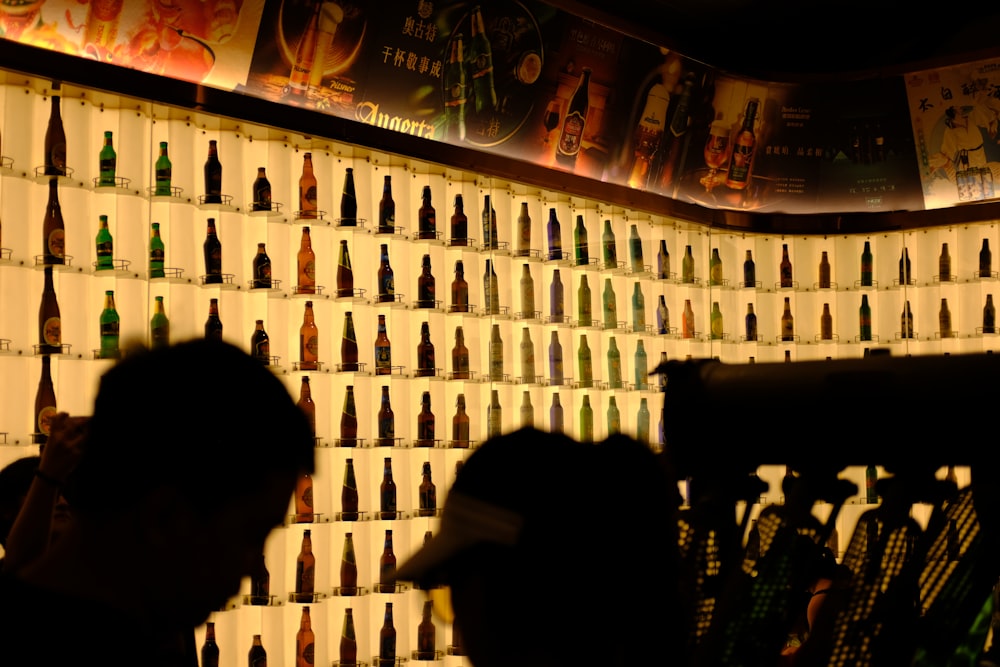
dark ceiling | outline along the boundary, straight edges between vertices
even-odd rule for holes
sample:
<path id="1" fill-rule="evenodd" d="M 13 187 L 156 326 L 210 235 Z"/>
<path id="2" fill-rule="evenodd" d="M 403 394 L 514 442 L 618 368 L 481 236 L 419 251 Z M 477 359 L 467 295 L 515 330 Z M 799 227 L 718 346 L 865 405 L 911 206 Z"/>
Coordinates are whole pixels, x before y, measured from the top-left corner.
<path id="1" fill-rule="evenodd" d="M 573 0 L 552 3 L 670 49 L 714 67 L 735 74 L 772 81 L 795 81 L 830 78 L 864 78 L 977 60 L 1000 55 L 1000 7 L 995 3 L 940 2 L 928 5 L 877 0 L 842 0 L 818 4 L 807 0 L 618 0 L 611 2 L 596 0 Z"/>

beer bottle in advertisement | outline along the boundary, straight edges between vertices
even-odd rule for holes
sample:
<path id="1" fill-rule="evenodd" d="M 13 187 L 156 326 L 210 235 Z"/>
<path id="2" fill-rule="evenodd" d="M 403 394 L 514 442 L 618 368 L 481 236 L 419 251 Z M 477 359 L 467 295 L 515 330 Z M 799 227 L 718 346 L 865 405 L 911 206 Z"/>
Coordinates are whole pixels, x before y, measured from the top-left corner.
<path id="1" fill-rule="evenodd" d="M 391 345 L 387 335 L 386 322 L 385 315 L 379 313 L 378 317 L 377 334 L 375 342 L 375 371 L 376 375 L 390 375 L 392 371 L 391 350 Z"/>
<path id="2" fill-rule="evenodd" d="M 470 379 L 469 356 L 469 351 L 465 344 L 463 328 L 457 325 L 455 332 L 455 344 L 452 351 L 452 355 L 453 379 L 461 379 L 465 380 Z"/>
<path id="3" fill-rule="evenodd" d="M 392 194 L 392 188 L 391 175 L 384 175 L 383 192 L 382 197 L 379 203 L 379 211 L 378 224 L 376 229 L 376 233 L 395 233 L 395 203 Z"/>
<path id="4" fill-rule="evenodd" d="M 154 313 L 151 319 L 150 326 L 151 347 L 155 349 L 167 347 L 170 341 L 170 324 L 165 312 L 163 296 L 156 296 L 154 304 Z"/>
<path id="5" fill-rule="evenodd" d="M 380 511 L 379 518 L 383 520 L 388 520 L 395 519 L 397 514 L 396 507 L 396 486 L 393 478 L 390 457 L 384 457 L 384 463 L 383 478 L 380 487 Z"/>
<path id="6" fill-rule="evenodd" d="M 352 297 L 354 294 L 354 281 L 353 272 L 347 240 L 341 240 L 339 248 L 338 263 L 336 277 L 337 297 Z"/>
<path id="7" fill-rule="evenodd" d="M 113 254 L 113 239 L 108 227 L 108 215 L 99 215 L 99 229 L 96 236 L 95 242 L 97 259 L 95 267 L 97 271 L 114 269 Z"/>
<path id="8" fill-rule="evenodd" d="M 388 386 L 382 386 L 381 391 L 380 407 L 377 416 L 377 427 L 378 439 L 377 446 L 392 447 L 395 443 L 394 418 L 394 413 L 391 407 L 389 388 Z"/>
<path id="9" fill-rule="evenodd" d="M 832 340 L 833 336 L 832 314 L 830 310 L 829 303 L 824 303 L 820 324 L 820 340 Z"/>
<path id="10" fill-rule="evenodd" d="M 267 655 L 262 643 L 261 635 L 255 634 L 252 638 L 252 645 L 248 657 L 248 663 L 249 667 L 267 667 Z"/>
<path id="11" fill-rule="evenodd" d="M 579 380 L 580 386 L 590 388 L 593 384 L 592 354 L 588 342 L 586 334 L 582 334 L 580 338 L 578 353 Z"/>
<path id="12" fill-rule="evenodd" d="M 952 328 L 952 320 L 951 315 L 946 298 L 942 298 L 939 313 L 939 329 L 941 338 L 950 338 L 954 337 L 954 332 Z"/>
<path id="13" fill-rule="evenodd" d="M 415 377 L 430 377 L 435 375 L 435 350 L 430 338 L 429 325 L 428 321 L 421 324 L 420 342 L 417 347 L 417 367 L 414 373 Z"/>
<path id="14" fill-rule="evenodd" d="M 607 219 L 605 222 L 602 238 L 603 261 L 605 269 L 617 269 L 617 259 L 615 235 L 611 224 L 611 220 Z"/>
<path id="15" fill-rule="evenodd" d="M 709 282 L 711 286 L 719 286 L 723 285 L 723 265 L 718 248 L 713 248 L 709 266 L 710 270 L 709 277 Z"/>
<path id="16" fill-rule="evenodd" d="M 548 256 L 548 260 L 562 260 L 561 232 L 561 226 L 557 216 L 555 208 L 549 208 L 549 216 L 547 224 Z"/>
<path id="17" fill-rule="evenodd" d="M 357 667 L 359 664 L 357 657 L 357 640 L 352 607 L 345 610 L 341 637 L 339 647 L 339 665 L 342 667 Z"/>
<path id="18" fill-rule="evenodd" d="M 909 300 L 906 300 L 901 316 L 901 338 L 914 338 L 913 317 Z"/>
<path id="19" fill-rule="evenodd" d="M 35 396 L 34 411 L 35 436 L 32 440 L 38 444 L 44 444 L 47 440 L 51 430 L 51 421 L 57 412 L 56 398 L 51 373 L 51 356 L 45 354 L 41 359 L 41 373 Z"/>
<path id="20" fill-rule="evenodd" d="M 296 635 L 296 667 L 313 667 L 315 660 L 315 635 L 311 627 L 310 607 L 305 605 L 302 609 L 299 629 Z"/>
<path id="21" fill-rule="evenodd" d="M 617 345 L 615 336 L 610 336 L 608 343 L 607 359 L 608 367 L 608 375 L 609 387 L 612 389 L 619 389 L 623 388 L 622 370 L 620 352 Z"/>
<path id="22" fill-rule="evenodd" d="M 206 237 L 203 246 L 206 276 L 205 277 L 205 284 L 219 284 L 223 282 L 222 269 L 222 246 L 217 234 L 216 226 L 214 218 L 208 218 Z"/>
<path id="23" fill-rule="evenodd" d="M 752 251 L 748 249 L 746 255 L 743 267 L 744 283 L 743 287 L 750 288 L 756 288 L 756 282 L 755 263 L 752 257 Z"/>
<path id="24" fill-rule="evenodd" d="M 301 294 L 316 294 L 316 259 L 311 242 L 311 231 L 309 226 L 303 226 L 300 244 L 300 248 L 297 254 L 297 292 Z"/>
<path id="25" fill-rule="evenodd" d="M 315 523 L 315 518 L 313 498 L 314 489 L 312 476 L 307 473 L 301 473 L 298 478 L 296 490 L 294 496 L 295 510 L 294 519 L 294 523 Z"/>
<path id="26" fill-rule="evenodd" d="M 395 301 L 394 280 L 394 274 L 389 261 L 388 244 L 380 244 L 380 265 L 377 273 L 378 291 L 378 302 L 383 303 Z"/>
<path id="27" fill-rule="evenodd" d="M 829 289 L 831 286 L 831 266 L 829 262 L 827 251 L 822 251 L 821 256 L 818 273 L 818 287 L 821 289 Z"/>
<path id="28" fill-rule="evenodd" d="M 573 169 L 582 144 L 589 110 L 589 86 L 591 75 L 591 69 L 584 66 L 577 88 L 570 101 L 562 126 L 556 148 L 556 161 L 564 168 Z"/>
<path id="29" fill-rule="evenodd" d="M 659 242 L 659 246 L 657 256 L 657 275 L 658 279 L 666 280 L 670 278 L 671 271 L 670 268 L 670 259 L 665 240 L 661 239 Z"/>
<path id="30" fill-rule="evenodd" d="M 587 232 L 582 215 L 577 215 L 576 225 L 574 231 L 575 261 L 577 266 L 586 266 L 589 262 L 589 256 L 588 237 Z"/>
<path id="31" fill-rule="evenodd" d="M 154 166 L 154 196 L 172 196 L 173 192 L 172 183 L 172 164 L 169 158 L 168 151 L 168 142 L 162 141 L 159 144 L 159 154 Z"/>
<path id="32" fill-rule="evenodd" d="M 498 390 L 494 389 L 491 392 L 491 398 L 487 413 L 487 437 L 490 438 L 500 436 L 502 428 L 502 408 L 500 403 Z"/>
<path id="33" fill-rule="evenodd" d="M 874 265 L 873 254 L 871 250 L 871 242 L 866 239 L 861 256 L 861 280 L 860 285 L 864 287 L 869 287 L 873 286 L 873 279 Z"/>
<path id="34" fill-rule="evenodd" d="M 357 201 L 355 183 L 354 179 L 353 168 L 347 167 L 345 171 L 345 176 L 340 205 L 340 225 L 353 227 L 357 225 Z"/>
<path id="35" fill-rule="evenodd" d="M 219 313 L 218 298 L 210 298 L 208 318 L 205 323 L 204 330 L 205 338 L 220 341 L 223 339 L 223 327 Z"/>
<path id="36" fill-rule="evenodd" d="M 581 442 L 593 442 L 594 438 L 594 421 L 593 410 L 590 403 L 590 395 L 584 395 L 582 399 L 582 403 L 580 411 L 580 438 Z"/>
<path id="37" fill-rule="evenodd" d="M 908 248 L 904 247 L 899 262 L 899 285 L 910 285 L 912 279 L 910 259 L 908 253 Z"/>
<path id="38" fill-rule="evenodd" d="M 464 264 L 461 260 L 457 260 L 455 264 L 455 277 L 453 280 L 451 288 L 452 297 L 450 310 L 453 312 L 469 312 L 468 289 L 468 284 L 464 277 Z"/>
<path id="39" fill-rule="evenodd" d="M 52 177 L 49 181 L 48 200 L 43 225 L 43 264 L 48 265 L 60 265 L 65 264 L 65 227 L 58 196 L 58 180 Z"/>
<path id="40" fill-rule="evenodd" d="M 695 319 L 692 305 L 690 299 L 685 299 L 684 308 L 682 315 L 682 338 L 689 339 L 694 338 L 696 333 L 695 328 Z"/>
<path id="41" fill-rule="evenodd" d="M 637 345 L 634 357 L 635 375 L 635 381 L 636 389 L 641 390 L 648 389 L 648 368 L 647 355 L 645 351 L 643 342 L 641 339 L 637 341 Z"/>
<path id="42" fill-rule="evenodd" d="M 105 294 L 104 307 L 100 316 L 99 324 L 100 328 L 100 359 L 116 359 L 120 357 L 119 343 L 120 339 L 120 318 L 116 309 L 113 290 L 106 290 Z"/>
<path id="43" fill-rule="evenodd" d="M 668 134 L 668 141 L 661 151 L 661 160 L 659 168 L 659 185 L 667 192 L 679 177 L 677 171 L 682 159 L 687 143 L 685 135 L 691 125 L 692 97 L 696 83 L 694 72 L 688 72 L 685 76 L 679 93 L 674 95 L 666 113 L 669 115 Z"/>
<path id="44" fill-rule="evenodd" d="M 722 340 L 724 337 L 724 328 L 723 317 L 720 308 L 719 302 L 713 302 L 712 309 L 710 315 L 710 338 L 713 340 Z"/>
<path id="45" fill-rule="evenodd" d="M 379 562 L 379 582 L 377 586 L 377 591 L 381 593 L 393 593 L 396 589 L 395 579 L 396 559 L 393 548 L 393 535 L 391 529 L 385 530 L 384 547 Z"/>
<path id="46" fill-rule="evenodd" d="M 433 660 L 436 656 L 436 629 L 432 619 L 433 605 L 433 601 L 427 600 L 423 603 L 422 618 L 417 630 L 417 659 L 424 660 Z"/>
<path id="47" fill-rule="evenodd" d="M 464 56 L 464 35 L 458 32 L 452 38 L 449 48 L 448 57 L 443 74 L 444 107 L 447 132 L 446 136 L 451 144 L 464 142 L 466 135 L 465 113 L 468 92 Z"/>
<path id="48" fill-rule="evenodd" d="M 951 282 L 951 260 L 948 245 L 948 243 L 942 243 L 941 252 L 939 256 L 939 282 Z"/>
<path id="49" fill-rule="evenodd" d="M 642 241 L 639 235 L 637 225 L 631 225 L 629 239 L 630 263 L 632 273 L 642 273 L 645 269 L 642 248 Z"/>
<path id="50" fill-rule="evenodd" d="M 271 261 L 266 251 L 265 243 L 257 243 L 257 251 L 252 262 L 252 288 L 257 289 L 269 289 L 272 287 L 271 274 Z"/>
<path id="51" fill-rule="evenodd" d="M 252 191 L 253 199 L 251 207 L 252 211 L 272 211 L 272 200 L 271 185 L 266 174 L 266 167 L 258 167 L 257 175 L 252 184 Z"/>
<path id="52" fill-rule="evenodd" d="M 789 297 L 784 297 L 784 309 L 781 318 L 781 339 L 783 342 L 794 341 L 794 321 L 791 312 Z"/>
<path id="53" fill-rule="evenodd" d="M 859 311 L 860 337 L 861 341 L 872 341 L 872 313 L 867 294 L 861 296 L 863 297 Z"/>
<path id="54" fill-rule="evenodd" d="M 530 384 L 536 382 L 535 373 L 535 359 L 534 346 L 530 336 L 530 331 L 528 327 L 522 327 L 522 339 L 520 343 L 520 352 L 521 372 L 520 381 L 526 384 Z"/>
<path id="55" fill-rule="evenodd" d="M 691 245 L 686 245 L 685 253 L 682 259 L 682 282 L 688 284 L 693 284 L 695 280 L 694 259 Z"/>
<path id="56" fill-rule="evenodd" d="M 559 386 L 564 382 L 563 359 L 563 353 L 562 348 L 557 331 L 552 331 L 549 348 L 550 384 Z"/>
<path id="57" fill-rule="evenodd" d="M 345 521 L 357 521 L 359 517 L 359 496 L 354 465 L 353 458 L 347 458 L 345 462 L 344 476 L 342 485 L 341 498 L 341 519 Z M 353 396 L 353 387 L 348 387 L 352 394 Z"/>
<path id="58" fill-rule="evenodd" d="M 553 432 L 560 432 L 564 431 L 564 412 L 561 405 L 559 393 L 555 392 L 552 397 L 552 401 L 550 407 L 550 430 Z"/>
<path id="59" fill-rule="evenodd" d="M 205 190 L 204 203 L 209 204 L 222 204 L 222 166 L 218 156 L 217 140 L 209 140 L 208 156 L 204 166 L 204 172 Z"/>
<path id="60" fill-rule="evenodd" d="M 149 275 L 151 279 L 165 277 L 165 272 L 164 268 L 165 260 L 165 245 L 161 236 L 159 223 L 153 222 L 151 225 L 151 233 L 149 257 Z"/>
<path id="61" fill-rule="evenodd" d="M 534 410 L 532 405 L 529 391 L 522 391 L 522 402 L 520 408 L 520 424 L 522 428 L 533 427 L 534 423 Z"/>
<path id="62" fill-rule="evenodd" d="M 747 341 L 752 341 L 756 342 L 758 337 L 757 330 L 757 318 L 754 309 L 753 303 L 748 303 L 745 318 L 745 337 Z"/>
<path id="63" fill-rule="evenodd" d="M 634 132 L 632 164 L 628 178 L 628 186 L 642 190 L 646 189 L 654 157 L 659 147 L 665 131 L 669 93 L 661 83 L 653 84 L 647 94 L 644 108 Z"/>
<path id="64" fill-rule="evenodd" d="M 614 396 L 610 396 L 608 408 L 606 413 L 608 434 L 611 435 L 621 432 L 621 425 L 620 412 L 617 406 L 616 399 Z"/>
<path id="65" fill-rule="evenodd" d="M 315 63 L 319 31 L 320 18 L 323 8 L 323 2 L 316 2 L 313 7 L 309 20 L 297 43 L 294 61 L 289 75 L 286 94 L 298 102 L 304 103 L 309 90 L 312 73 Z"/>
<path id="66" fill-rule="evenodd" d="M 263 320 L 256 320 L 254 329 L 251 339 L 251 356 L 265 365 L 270 365 L 271 360 L 269 350 L 269 338 L 264 328 Z"/>
<path id="67" fill-rule="evenodd" d="M 436 513 L 437 505 L 436 486 L 432 480 L 431 463 L 426 461 L 422 463 L 422 479 L 418 491 L 418 515 L 422 517 L 428 517 L 432 516 Z"/>
<path id="68" fill-rule="evenodd" d="M 319 337 L 313 307 L 313 302 L 310 300 L 305 303 L 303 322 L 299 329 L 300 350 L 299 369 L 304 370 L 316 370 L 318 366 Z"/>
<path id="69" fill-rule="evenodd" d="M 793 287 L 793 280 L 792 265 L 789 258 L 788 245 L 783 243 L 782 248 L 782 258 L 779 266 L 780 286 L 782 288 L 789 288 Z"/>
<path id="70" fill-rule="evenodd" d="M 341 347 L 341 365 L 340 370 L 347 372 L 356 372 L 359 370 L 358 353 L 358 346 L 353 319 L 352 311 L 345 312 L 344 324 Z"/>
<path id="71" fill-rule="evenodd" d="M 431 189 L 429 185 L 424 185 L 422 191 L 422 204 L 418 211 L 418 228 L 417 239 L 436 239 L 436 212 L 432 202 Z"/>
<path id="72" fill-rule="evenodd" d="M 385 605 L 384 622 L 379 634 L 379 646 L 378 667 L 394 667 L 396 662 L 396 631 L 393 624 L 393 603 L 387 602 Z"/>
<path id="73" fill-rule="evenodd" d="M 346 386 L 344 406 L 342 412 L 339 431 L 340 431 L 341 446 L 348 447 L 354 447 L 357 443 L 357 427 L 358 427 L 356 406 L 353 385 Z"/>
<path id="74" fill-rule="evenodd" d="M 210 621 L 206 623 L 205 639 L 201 649 L 201 660 L 200 667 L 219 667 L 219 647 L 216 641 L 215 623 Z"/>
<path id="75" fill-rule="evenodd" d="M 979 267 L 978 276 L 988 278 L 992 276 L 992 257 L 988 239 L 984 238 L 979 255 Z"/>
<path id="76" fill-rule="evenodd" d="M 429 254 L 424 254 L 422 260 L 422 268 L 421 273 L 418 277 L 417 292 L 417 301 L 416 306 L 419 308 L 434 308 L 436 304 L 435 293 L 435 279 L 431 272 L 431 259 Z"/>
<path id="77" fill-rule="evenodd" d="M 665 296 L 661 294 L 658 297 L 658 302 L 656 311 L 657 329 L 659 334 L 668 334 L 670 329 L 669 312 L 665 302 Z"/>
<path id="78" fill-rule="evenodd" d="M 61 323 L 60 310 L 53 283 L 53 270 L 52 266 L 45 266 L 44 271 L 44 285 L 39 309 L 38 320 L 39 341 L 38 352 L 42 354 L 56 354 L 62 352 L 61 333 Z"/>
<path id="79" fill-rule="evenodd" d="M 305 152 L 303 156 L 303 166 L 298 185 L 299 199 L 299 217 L 305 219 L 313 219 L 317 218 L 318 204 L 317 179 L 314 172 L 311 152 Z"/>
<path id="80" fill-rule="evenodd" d="M 867 504 L 878 504 L 878 496 L 876 488 L 878 477 L 877 467 L 874 465 L 867 465 L 865 472 L 865 500 Z"/>
<path id="81" fill-rule="evenodd" d="M 632 298 L 632 327 L 634 332 L 645 332 L 646 327 L 645 320 L 645 307 L 644 296 L 642 293 L 640 283 L 635 280 Z"/>
<path id="82" fill-rule="evenodd" d="M 747 100 L 742 126 L 733 141 L 733 147 L 726 178 L 726 185 L 733 189 L 745 189 L 750 184 L 756 141 L 754 129 L 759 103 L 758 98 L 751 98 Z"/>
<path id="83" fill-rule="evenodd" d="M 486 259 L 486 269 L 484 273 L 484 294 L 485 310 L 486 314 L 500 314 L 499 284 L 492 260 Z"/>
<path id="84" fill-rule="evenodd" d="M 417 416 L 417 420 L 416 439 L 413 446 L 424 447 L 433 447 L 435 439 L 435 416 L 431 409 L 431 396 L 429 391 L 423 391 L 421 397 L 421 409 Z"/>
<path id="85" fill-rule="evenodd" d="M 471 35 L 468 60 L 470 64 L 475 109 L 477 114 L 493 111 L 497 105 L 497 96 L 494 84 L 494 71 L 492 49 L 490 41 L 485 29 L 484 22 L 480 6 L 476 5 L 473 9 L 470 19 Z"/>
<path id="86" fill-rule="evenodd" d="M 531 225 L 532 222 L 529 213 L 527 202 L 521 202 L 519 214 L 517 220 L 517 239 L 516 256 L 525 257 L 530 256 L 532 230 Z"/>
<path id="87" fill-rule="evenodd" d="M 984 334 L 991 334 L 996 333 L 996 313 L 993 301 L 992 294 L 986 294 L 986 301 L 983 312 L 983 320 L 982 329 Z"/>
<path id="88" fill-rule="evenodd" d="M 315 403 L 311 396 L 311 385 L 309 376 L 303 376 L 300 383 L 300 390 L 297 405 L 305 414 L 311 429 L 311 433 L 315 438 L 316 434 L 316 412 Z"/>
<path id="89" fill-rule="evenodd" d="M 650 415 L 647 398 L 641 398 L 637 416 L 637 438 L 641 443 L 650 444 Z"/>
<path id="90" fill-rule="evenodd" d="M 502 382 L 504 375 L 503 343 L 501 337 L 499 324 L 494 323 L 491 327 L 491 334 L 489 346 L 489 377 L 491 382 Z"/>
<path id="91" fill-rule="evenodd" d="M 104 142 L 99 154 L 99 169 L 98 186 L 116 186 L 116 177 L 117 155 L 113 145 L 113 135 L 112 131 L 104 131 Z"/>
<path id="92" fill-rule="evenodd" d="M 61 113 L 61 87 L 58 82 L 54 82 L 52 88 L 50 113 L 44 140 L 44 176 L 67 176 L 67 141 Z"/>
<path id="93" fill-rule="evenodd" d="M 294 598 L 296 602 L 311 602 L 315 591 L 315 570 L 316 560 L 312 550 L 311 529 L 304 529 L 300 550 L 296 560 L 295 583 L 295 594 Z"/>
<path id="94" fill-rule="evenodd" d="M 455 246 L 464 246 L 468 245 L 468 220 L 464 210 L 463 196 L 457 193 L 454 198 L 454 208 L 451 220 L 451 234 L 450 245 Z"/>
<path id="95" fill-rule="evenodd" d="M 604 329 L 616 329 L 618 324 L 616 298 L 611 279 L 606 277 L 602 299 L 603 315 Z"/>
<path id="96" fill-rule="evenodd" d="M 522 276 L 520 280 L 521 304 L 521 317 L 525 319 L 534 319 L 535 315 L 534 282 L 530 270 L 529 264 L 525 263 L 522 267 Z"/>
<path id="97" fill-rule="evenodd" d="M 560 323 L 564 321 L 565 315 L 565 303 L 564 290 L 559 269 L 554 269 L 552 280 L 550 284 L 550 321 Z"/>
<path id="98" fill-rule="evenodd" d="M 452 421 L 452 445 L 457 448 L 468 448 L 470 439 L 470 421 L 466 409 L 466 400 L 464 394 L 459 393 L 456 398 L 456 411 Z"/>
<path id="99" fill-rule="evenodd" d="M 357 561 L 352 532 L 346 532 L 344 539 L 339 577 L 340 581 L 340 594 L 346 596 L 353 596 L 358 594 L 358 574 Z"/>
<path id="100" fill-rule="evenodd" d="M 588 283 L 587 276 L 583 275 L 580 279 L 580 284 L 577 297 L 578 305 L 578 316 L 579 326 L 589 327 L 593 325 L 592 308 L 592 294 Z"/>

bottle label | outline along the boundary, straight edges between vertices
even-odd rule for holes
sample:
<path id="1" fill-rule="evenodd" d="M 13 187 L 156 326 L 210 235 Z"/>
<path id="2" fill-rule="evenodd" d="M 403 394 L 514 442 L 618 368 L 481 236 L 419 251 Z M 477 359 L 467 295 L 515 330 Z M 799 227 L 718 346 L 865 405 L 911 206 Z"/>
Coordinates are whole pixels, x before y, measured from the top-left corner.
<path id="1" fill-rule="evenodd" d="M 155 248 L 150 250 L 150 259 L 151 263 L 157 263 L 162 265 L 164 261 L 165 257 L 165 251 L 161 248 Z"/>
<path id="2" fill-rule="evenodd" d="M 38 432 L 45 435 L 49 435 L 51 431 L 51 421 L 57 413 L 57 409 L 56 406 L 44 406 L 39 412 L 37 416 L 37 422 Z"/>
<path id="3" fill-rule="evenodd" d="M 99 182 L 103 184 L 115 184 L 116 160 L 115 156 L 108 158 L 99 158 L 99 169 L 100 175 Z"/>
<path id="4" fill-rule="evenodd" d="M 116 320 L 109 322 L 102 322 L 100 325 L 100 335 L 102 339 L 109 337 L 119 337 L 120 333 L 120 322 Z"/>
<path id="5" fill-rule="evenodd" d="M 66 165 L 66 146 L 65 142 L 57 142 L 51 147 L 50 154 L 50 160 L 52 165 L 57 169 L 60 174 L 64 173 Z"/>
<path id="6" fill-rule="evenodd" d="M 96 244 L 96 252 L 99 264 L 103 264 L 102 259 L 106 259 L 110 260 L 113 256 L 113 241 L 103 241 Z"/>
<path id="7" fill-rule="evenodd" d="M 317 204 L 317 186 L 313 184 L 304 189 L 301 194 L 302 202 L 302 210 L 316 210 Z"/>
<path id="8" fill-rule="evenodd" d="M 316 362 L 318 358 L 318 336 L 314 335 L 304 336 L 300 339 L 301 344 L 301 360 L 304 362 Z"/>
<path id="9" fill-rule="evenodd" d="M 42 339 L 44 344 L 50 346 L 57 347 L 61 345 L 61 321 L 59 317 L 49 317 L 43 322 L 42 329 Z"/>
<path id="10" fill-rule="evenodd" d="M 296 566 L 296 592 L 306 594 L 312 594 L 314 591 L 315 571 L 314 566 L 307 566 L 302 562 L 298 562 Z"/>
<path id="11" fill-rule="evenodd" d="M 64 229 L 54 229 L 48 234 L 47 241 L 47 246 L 49 254 L 55 257 L 64 257 L 65 247 L 65 233 Z"/>
<path id="12" fill-rule="evenodd" d="M 394 277 L 390 272 L 381 277 L 379 284 L 380 288 L 380 294 L 385 295 L 394 295 Z"/>
<path id="13" fill-rule="evenodd" d="M 269 341 L 266 340 L 255 343 L 254 348 L 254 357 L 258 359 L 263 360 L 269 363 L 270 359 L 269 348 Z"/>
<path id="14" fill-rule="evenodd" d="M 375 364 L 377 369 L 388 371 L 391 367 L 391 347 L 387 345 L 378 345 L 375 350 Z"/>
<path id="15" fill-rule="evenodd" d="M 566 117 L 560 137 L 557 146 L 560 153 L 566 156 L 574 156 L 579 152 L 585 125 L 585 117 L 578 111 L 574 111 Z"/>

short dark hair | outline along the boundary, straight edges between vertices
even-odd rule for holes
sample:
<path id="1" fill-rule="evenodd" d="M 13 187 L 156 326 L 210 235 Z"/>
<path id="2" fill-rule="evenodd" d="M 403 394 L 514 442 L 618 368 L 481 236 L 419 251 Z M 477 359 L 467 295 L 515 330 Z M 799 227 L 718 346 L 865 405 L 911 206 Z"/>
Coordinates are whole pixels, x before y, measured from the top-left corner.
<path id="1" fill-rule="evenodd" d="M 76 510 L 93 513 L 112 512 L 157 486 L 171 486 L 209 510 L 234 498 L 254 492 L 262 482 L 279 473 L 314 472 L 314 440 L 306 417 L 284 385 L 271 371 L 237 347 L 215 340 L 197 339 L 158 349 L 133 351 L 103 375 L 79 463 L 67 483 L 65 497 Z"/>
<path id="2" fill-rule="evenodd" d="M 29 490 L 40 462 L 40 456 L 29 456 L 15 460 L 0 470 L 0 545 L 5 547 L 8 535 L 19 512 L 24 499 Z"/>

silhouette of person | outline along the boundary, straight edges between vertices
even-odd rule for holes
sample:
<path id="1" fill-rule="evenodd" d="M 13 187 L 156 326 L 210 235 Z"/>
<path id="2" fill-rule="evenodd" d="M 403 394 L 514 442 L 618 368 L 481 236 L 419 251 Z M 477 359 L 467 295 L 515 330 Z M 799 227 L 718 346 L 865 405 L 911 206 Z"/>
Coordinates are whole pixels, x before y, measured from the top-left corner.
<path id="1" fill-rule="evenodd" d="M 17 518 L 35 478 L 35 474 L 38 469 L 40 457 L 36 456 L 29 456 L 14 460 L 0 470 L 0 545 L 4 550 L 4 557 L 0 562 L 0 567 L 6 561 L 8 546 L 8 536 L 14 523 Z"/>
<path id="2" fill-rule="evenodd" d="M 595 664 L 630 665 L 674 660 L 682 650 L 677 595 L 676 488 L 670 488 L 658 458 L 645 446 L 621 434 L 597 444 L 582 444 L 560 434 L 523 429 L 488 440 L 468 457 L 447 493 L 439 531 L 397 569 L 397 579 L 426 587 L 449 586 L 455 625 L 460 631 L 463 647 L 474 667 Z"/>
<path id="3" fill-rule="evenodd" d="M 280 380 L 246 353 L 224 342 L 199 339 L 155 350 L 132 351 L 102 377 L 78 463 L 62 489 L 74 516 L 62 535 L 43 555 L 14 574 L 0 575 L 0 660 L 1 664 L 66 665 L 84 655 L 99 656 L 103 665 L 193 666 L 193 630 L 238 591 L 241 579 L 250 573 L 270 531 L 283 520 L 299 474 L 314 471 L 314 444 L 308 421 Z"/>

